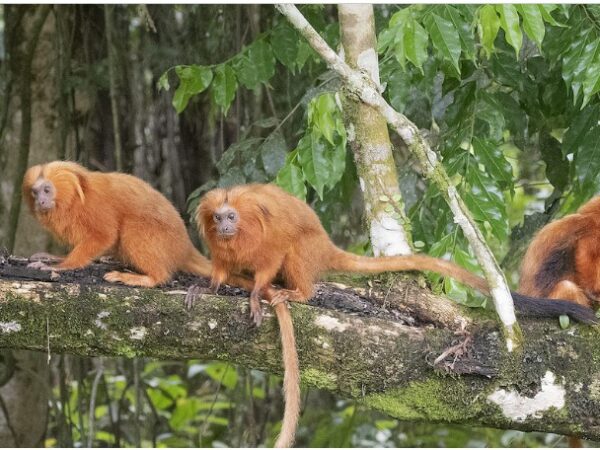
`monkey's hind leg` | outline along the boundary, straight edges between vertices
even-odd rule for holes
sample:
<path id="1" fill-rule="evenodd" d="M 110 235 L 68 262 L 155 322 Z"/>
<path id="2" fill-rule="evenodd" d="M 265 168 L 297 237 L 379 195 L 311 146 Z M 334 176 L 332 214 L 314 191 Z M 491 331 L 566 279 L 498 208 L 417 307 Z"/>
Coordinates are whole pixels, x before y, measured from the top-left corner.
<path id="1" fill-rule="evenodd" d="M 548 296 L 547 298 L 568 300 L 579 304 L 585 306 L 591 307 L 591 303 L 589 299 L 584 292 L 578 285 L 571 281 L 567 280 L 563 280 L 556 284 L 556 285 Z"/>
<path id="2" fill-rule="evenodd" d="M 156 286 L 165 282 L 170 278 L 170 274 L 154 276 L 148 275 L 144 275 L 114 271 L 104 274 L 104 280 L 111 282 L 120 282 L 129 286 L 152 287 Z"/>

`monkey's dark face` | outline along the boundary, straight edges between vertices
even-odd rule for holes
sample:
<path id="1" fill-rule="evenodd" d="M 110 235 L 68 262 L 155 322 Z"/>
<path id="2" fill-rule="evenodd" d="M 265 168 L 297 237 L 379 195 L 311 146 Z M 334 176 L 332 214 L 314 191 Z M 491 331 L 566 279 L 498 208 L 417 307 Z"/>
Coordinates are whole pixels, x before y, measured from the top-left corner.
<path id="1" fill-rule="evenodd" d="M 213 217 L 216 227 L 217 236 L 225 239 L 234 237 L 238 230 L 239 216 L 238 212 L 233 208 L 227 204 L 226 204 L 215 210 Z"/>
<path id="2" fill-rule="evenodd" d="M 46 179 L 40 178 L 34 184 L 31 189 L 31 194 L 34 199 L 34 206 L 36 211 L 41 212 L 47 212 L 55 207 L 55 201 L 56 193 L 55 188 L 52 182 Z"/>

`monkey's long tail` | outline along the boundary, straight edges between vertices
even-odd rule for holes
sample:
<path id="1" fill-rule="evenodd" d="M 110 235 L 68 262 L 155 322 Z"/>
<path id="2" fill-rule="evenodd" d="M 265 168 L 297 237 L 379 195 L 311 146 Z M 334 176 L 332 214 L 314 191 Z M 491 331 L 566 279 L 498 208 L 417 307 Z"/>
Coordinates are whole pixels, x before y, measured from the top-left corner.
<path id="1" fill-rule="evenodd" d="M 491 294 L 487 281 L 483 278 L 474 274 L 452 262 L 424 255 L 415 255 L 391 257 L 365 257 L 346 252 L 336 247 L 331 254 L 329 265 L 329 270 L 362 273 L 379 273 L 387 271 L 430 271 L 454 278 L 464 284 L 476 289 L 486 295 Z M 598 323 L 595 313 L 591 308 L 569 301 L 525 296 L 511 291 L 516 311 L 523 315 L 542 317 L 556 317 L 562 315 L 568 315 L 572 318 L 583 323 L 590 324 Z"/>
<path id="2" fill-rule="evenodd" d="M 299 366 L 293 325 L 288 307 L 285 303 L 280 303 L 274 306 L 279 325 L 281 338 L 284 369 L 283 390 L 284 388 L 285 406 L 281 431 L 275 443 L 275 447 L 280 448 L 287 448 L 293 446 L 300 410 L 300 405 L 301 401 L 300 394 Z"/>

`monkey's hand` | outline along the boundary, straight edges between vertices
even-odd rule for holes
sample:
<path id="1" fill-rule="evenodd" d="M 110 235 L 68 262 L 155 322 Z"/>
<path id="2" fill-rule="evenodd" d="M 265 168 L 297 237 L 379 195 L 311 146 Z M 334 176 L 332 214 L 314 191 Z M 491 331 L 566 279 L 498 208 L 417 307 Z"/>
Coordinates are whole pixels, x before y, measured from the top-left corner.
<path id="1" fill-rule="evenodd" d="M 221 285 L 221 282 L 214 279 L 211 279 L 211 281 L 209 287 L 210 291 L 214 294 L 216 295 Z"/>
<path id="2" fill-rule="evenodd" d="M 51 266 L 41 261 L 35 261 L 28 264 L 27 267 L 28 268 L 44 271 L 47 271 L 51 272 L 50 277 L 53 281 L 59 278 L 59 273 L 57 272 L 61 271 L 61 269 L 56 267 L 57 266 Z"/>
<path id="3" fill-rule="evenodd" d="M 64 259 L 63 258 L 50 254 L 46 252 L 37 252 L 29 257 L 29 261 L 35 262 L 37 261 L 56 262 L 60 262 Z"/>
<path id="4" fill-rule="evenodd" d="M 187 310 L 191 310 L 195 302 L 200 294 L 207 292 L 207 289 L 202 287 L 198 285 L 193 285 L 187 290 L 186 296 L 184 300 L 184 304 Z"/>
<path id="5" fill-rule="evenodd" d="M 50 271 L 57 272 L 62 270 L 62 269 L 56 266 L 52 266 L 45 263 L 46 262 L 39 261 L 35 261 L 28 264 L 26 268 L 30 268 L 45 271 Z"/>

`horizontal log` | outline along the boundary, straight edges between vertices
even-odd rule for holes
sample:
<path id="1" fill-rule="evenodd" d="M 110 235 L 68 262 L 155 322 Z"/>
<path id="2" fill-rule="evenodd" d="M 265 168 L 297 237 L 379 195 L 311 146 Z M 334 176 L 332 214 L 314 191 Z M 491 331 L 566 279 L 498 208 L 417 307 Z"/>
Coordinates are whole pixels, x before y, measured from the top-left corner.
<path id="1" fill-rule="evenodd" d="M 556 321 L 522 320 L 526 342 L 520 354 L 507 354 L 496 323 L 487 316 L 459 308 L 458 320 L 452 321 L 446 308 L 448 301 L 411 282 L 402 281 L 370 301 L 369 287 L 364 287 L 340 310 L 323 307 L 329 295 L 333 304 L 340 303 L 346 289 L 325 284 L 319 286 L 316 305 L 292 304 L 291 309 L 295 325 L 303 384 L 328 390 L 361 400 L 366 405 L 399 419 L 472 424 L 512 429 L 545 431 L 600 439 L 600 353 L 597 328 L 577 325 L 562 331 Z M 0 347 L 92 356 L 142 356 L 163 359 L 197 358 L 222 360 L 278 374 L 282 374 L 281 355 L 276 319 L 269 306 L 263 305 L 265 320 L 259 330 L 251 325 L 247 297 L 202 295 L 190 312 L 183 307 L 183 287 L 159 289 L 138 289 L 112 285 L 64 283 L 17 279 L 0 279 Z M 408 297 L 435 304 L 435 298 L 446 312 L 442 320 L 434 314 L 428 319 L 409 317 L 395 306 L 412 304 Z"/>

